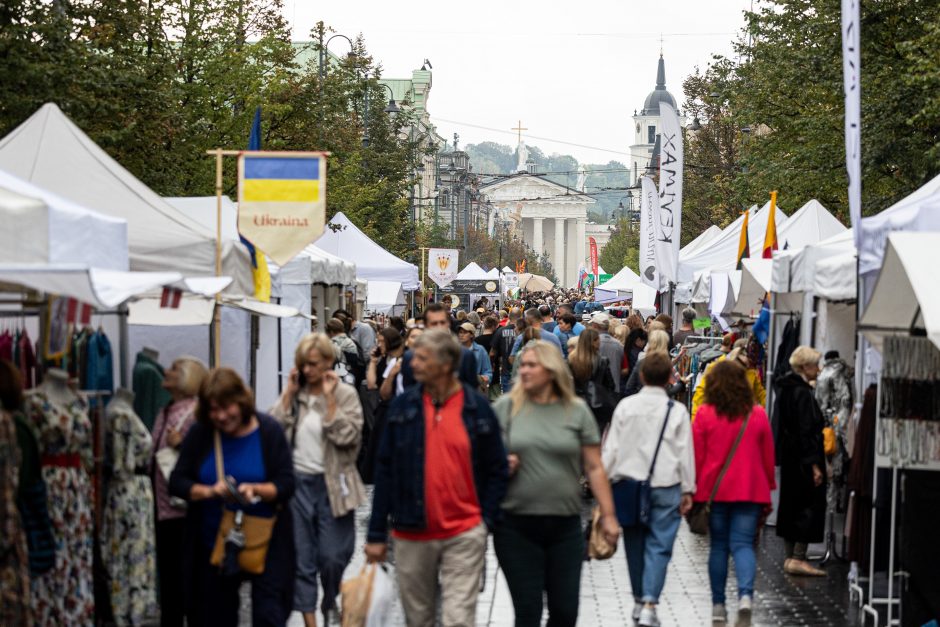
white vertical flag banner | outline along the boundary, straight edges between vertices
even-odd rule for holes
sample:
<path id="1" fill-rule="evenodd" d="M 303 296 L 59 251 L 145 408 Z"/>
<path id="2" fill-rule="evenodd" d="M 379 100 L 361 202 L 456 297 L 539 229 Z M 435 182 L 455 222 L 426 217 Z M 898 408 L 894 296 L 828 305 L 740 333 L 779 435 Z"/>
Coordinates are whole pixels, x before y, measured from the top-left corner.
<path id="1" fill-rule="evenodd" d="M 681 221 L 684 161 L 682 132 L 677 112 L 670 104 L 664 102 L 660 104 L 661 120 L 661 158 L 659 174 L 659 193 L 658 216 L 653 225 L 654 231 L 657 267 L 660 275 L 659 291 L 667 291 L 670 283 L 676 283 L 681 234 Z"/>
<path id="2" fill-rule="evenodd" d="M 659 290 L 659 278 L 658 274 L 654 230 L 654 222 L 658 213 L 659 194 L 651 178 L 644 176 L 640 178 L 641 188 L 640 211 L 641 209 L 639 256 L 639 268 L 642 281 L 647 285 L 655 289 Z"/>
<path id="3" fill-rule="evenodd" d="M 458 270 L 458 249 L 443 249 L 429 248 L 428 269 L 428 277 L 442 288 L 446 287 L 457 278 Z"/>
<path id="4" fill-rule="evenodd" d="M 861 99 L 860 64 L 860 0 L 841 0 L 841 15 L 845 109 L 845 144 L 849 210 L 856 248 L 860 249 L 861 233 L 861 136 L 860 103 Z"/>

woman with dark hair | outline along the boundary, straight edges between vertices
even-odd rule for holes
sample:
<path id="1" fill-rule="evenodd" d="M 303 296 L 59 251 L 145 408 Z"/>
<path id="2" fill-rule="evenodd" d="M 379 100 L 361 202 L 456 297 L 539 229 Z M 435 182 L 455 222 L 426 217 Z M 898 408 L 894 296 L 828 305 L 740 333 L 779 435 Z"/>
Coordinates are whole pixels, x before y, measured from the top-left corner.
<path id="1" fill-rule="evenodd" d="M 640 353 L 644 350 L 648 341 L 648 332 L 643 328 L 637 328 L 630 331 L 625 341 L 625 347 L 624 351 L 627 361 L 627 365 L 625 375 L 629 375 L 633 370 L 639 360 Z"/>
<path id="2" fill-rule="evenodd" d="M 774 467 L 774 444 L 770 425 L 763 407 L 754 404 L 752 390 L 744 368 L 735 361 L 723 360 L 710 368 L 707 374 L 706 401 L 700 408 L 692 427 L 696 465 L 697 489 L 694 502 L 711 504 L 709 523 L 710 542 L 709 569 L 713 607 L 713 622 L 721 624 L 727 621 L 725 597 L 729 553 L 734 558 L 739 600 L 737 625 L 749 625 L 756 573 L 755 540 L 761 516 L 769 511 L 771 490 L 775 488 Z"/>
<path id="3" fill-rule="evenodd" d="M 403 392 L 403 380 L 401 375 L 402 359 L 405 350 L 404 339 L 395 329 L 387 327 L 379 332 L 376 346 L 371 355 L 367 371 L 367 385 L 369 390 L 378 390 L 383 403 L 387 404 L 393 398 Z"/>
<path id="4" fill-rule="evenodd" d="M 233 369 L 217 368 L 209 372 L 200 390 L 196 421 L 182 442 L 179 460 L 170 478 L 169 493 L 188 501 L 184 557 L 184 582 L 187 622 L 191 627 L 207 625 L 236 626 L 239 619 L 239 587 L 244 580 L 251 583 L 252 625 L 281 626 L 286 624 L 292 605 L 295 565 L 292 517 L 286 507 L 294 492 L 294 476 L 291 452 L 282 428 L 275 419 L 255 409 L 252 393 Z M 218 541 L 224 542 L 226 553 L 233 548 L 235 537 L 230 532 L 225 539 L 218 536 L 225 510 L 263 519 L 275 518 L 261 574 L 249 574 L 243 571 L 228 574 L 230 565 L 224 557 L 222 564 L 210 562 Z"/>

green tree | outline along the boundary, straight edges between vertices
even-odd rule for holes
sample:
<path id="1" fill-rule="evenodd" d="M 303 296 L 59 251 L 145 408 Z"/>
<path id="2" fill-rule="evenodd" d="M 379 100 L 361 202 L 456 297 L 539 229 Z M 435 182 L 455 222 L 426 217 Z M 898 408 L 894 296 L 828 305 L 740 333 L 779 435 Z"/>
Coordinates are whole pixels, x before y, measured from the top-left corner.
<path id="1" fill-rule="evenodd" d="M 610 239 L 601 252 L 599 259 L 599 263 L 608 273 L 615 274 L 625 267 L 629 267 L 636 272 L 638 268 L 638 251 L 639 233 L 635 224 L 631 226 L 630 222 L 625 219 L 620 219 L 616 223 L 612 232 Z"/>

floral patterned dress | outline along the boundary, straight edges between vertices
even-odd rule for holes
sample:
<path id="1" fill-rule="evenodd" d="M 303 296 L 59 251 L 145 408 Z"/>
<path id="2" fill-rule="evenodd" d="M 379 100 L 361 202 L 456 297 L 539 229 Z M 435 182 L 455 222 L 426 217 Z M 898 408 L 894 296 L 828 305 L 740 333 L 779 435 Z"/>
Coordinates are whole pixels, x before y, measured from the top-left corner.
<path id="1" fill-rule="evenodd" d="M 32 601 L 36 625 L 48 625 L 91 626 L 94 620 L 93 564 L 93 536 L 92 487 L 88 471 L 92 468 L 92 427 L 85 402 L 78 397 L 66 405 L 54 404 L 41 388 L 26 394 L 25 413 L 36 434 L 43 460 L 42 475 L 46 484 L 49 511 L 56 546 L 55 567 L 33 581 Z"/>
<path id="2" fill-rule="evenodd" d="M 26 541 L 16 501 L 19 474 L 20 457 L 13 417 L 5 411 L 0 410 L 0 625 L 31 625 L 29 598 L 29 577 Z"/>
<path id="3" fill-rule="evenodd" d="M 110 579 L 111 604 L 116 625 L 140 625 L 149 617 L 156 615 L 157 608 L 155 582 L 156 576 L 154 520 L 152 514 L 154 503 L 150 480 L 146 473 L 150 457 L 152 441 L 150 433 L 130 406 L 115 401 L 107 410 L 110 432 L 108 440 L 108 458 L 112 465 L 112 475 L 109 482 L 100 535 L 101 559 Z"/>

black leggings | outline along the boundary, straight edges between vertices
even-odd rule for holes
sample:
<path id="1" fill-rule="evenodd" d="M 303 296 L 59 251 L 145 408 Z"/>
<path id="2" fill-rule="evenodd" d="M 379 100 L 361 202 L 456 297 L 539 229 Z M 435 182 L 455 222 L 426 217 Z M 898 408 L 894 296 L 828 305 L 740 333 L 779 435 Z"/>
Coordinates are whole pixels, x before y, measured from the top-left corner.
<path id="1" fill-rule="evenodd" d="M 580 578 L 584 548 L 584 540 L 580 516 L 563 516 L 515 515 L 504 512 L 504 518 L 494 532 L 494 546 L 501 567 L 506 578 L 514 606 L 516 627 L 539 627 L 543 609 L 543 590 L 546 594 L 549 612 L 548 627 L 574 627 L 577 621 L 580 590 Z"/>

